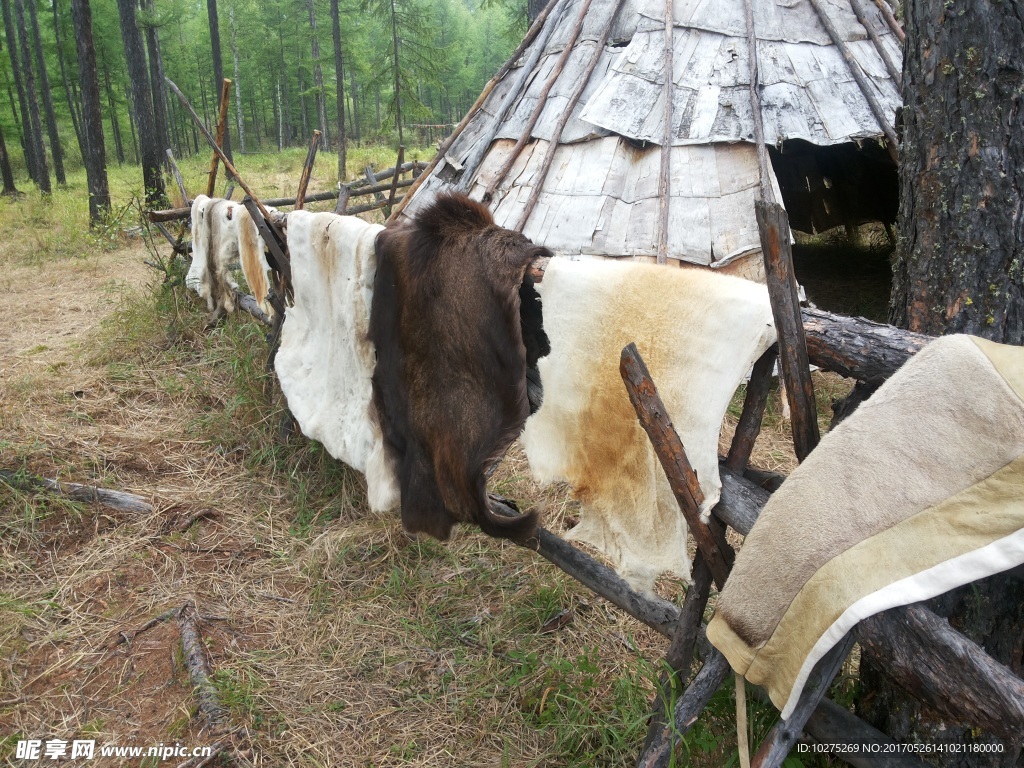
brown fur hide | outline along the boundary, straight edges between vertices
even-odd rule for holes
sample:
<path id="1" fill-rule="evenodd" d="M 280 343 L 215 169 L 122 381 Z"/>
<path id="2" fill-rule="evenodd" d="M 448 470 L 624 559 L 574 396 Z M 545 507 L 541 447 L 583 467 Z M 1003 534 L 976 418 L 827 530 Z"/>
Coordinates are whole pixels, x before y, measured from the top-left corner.
<path id="1" fill-rule="evenodd" d="M 496 515 L 488 506 L 485 473 L 518 435 L 529 413 L 526 382 L 527 357 L 520 320 L 520 289 L 527 265 L 534 257 L 551 254 L 518 233 L 495 226 L 488 209 L 462 195 L 442 195 L 413 222 L 380 232 L 376 244 L 378 260 L 370 322 L 370 337 L 376 347 L 377 361 L 373 378 L 373 396 L 380 418 L 387 452 L 395 463 L 400 482 L 403 526 L 445 540 L 455 522 L 476 523 L 489 535 L 521 540 L 532 536 L 537 517 L 531 512 L 512 519 Z"/>

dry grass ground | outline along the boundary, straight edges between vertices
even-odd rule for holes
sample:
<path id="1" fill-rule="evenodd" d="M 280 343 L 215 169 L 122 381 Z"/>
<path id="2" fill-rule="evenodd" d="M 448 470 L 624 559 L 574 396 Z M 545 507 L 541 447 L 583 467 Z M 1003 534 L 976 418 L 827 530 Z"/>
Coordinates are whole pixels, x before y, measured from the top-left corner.
<path id="1" fill-rule="evenodd" d="M 236 316 L 209 332 L 198 301 L 142 263 L 148 252 L 140 239 L 119 234 L 132 214 L 106 235 L 87 235 L 81 192 L 84 178 L 46 204 L 36 198 L 0 202 L 5 234 L 0 247 L 0 468 L 131 491 L 152 500 L 153 514 L 129 514 L 0 486 L 0 764 L 15 765 L 14 744 L 22 738 L 94 739 L 107 745 L 212 744 L 183 663 L 178 627 L 172 618 L 136 634 L 149 620 L 192 601 L 198 610 L 220 700 L 229 710 L 237 758 L 260 766 L 614 766 L 631 764 L 640 744 L 665 642 L 531 553 L 463 529 L 447 544 L 405 537 L 396 517 L 369 514 L 361 480 L 300 435 L 278 441 L 281 405 L 266 395 L 264 331 L 246 316 Z M 497 477 L 498 490 L 527 504 L 543 504 L 547 526 L 559 531 L 578 511 L 562 489 L 537 489 L 519 452 L 512 452 Z M 735 754 L 731 700 L 724 690 L 686 743 L 696 765 L 721 766 Z M 301 155 L 241 158 L 240 169 L 257 168 L 260 188 L 271 195 L 290 191 Z M 755 459 L 762 466 L 787 472 L 794 463 L 775 398 Z M 329 186 L 332 158 L 318 162 L 315 190 Z M 158 760 L 106 758 L 88 765 L 158 765 Z M 132 190 L 128 174 L 112 179 L 123 204 Z M 190 188 L 198 188 L 203 162 L 184 166 Z M 664 594 L 681 600 L 681 585 L 665 581 Z M 763 731 L 771 714 L 756 709 L 754 719 Z"/>

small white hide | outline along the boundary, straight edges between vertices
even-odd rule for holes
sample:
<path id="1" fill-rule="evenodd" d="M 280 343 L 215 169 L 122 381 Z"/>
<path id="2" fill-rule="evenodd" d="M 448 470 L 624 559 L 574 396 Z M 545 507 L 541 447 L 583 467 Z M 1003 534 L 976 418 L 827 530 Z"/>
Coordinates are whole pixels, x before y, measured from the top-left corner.
<path id="1" fill-rule="evenodd" d="M 366 474 L 369 505 L 375 511 L 386 511 L 398 506 L 399 490 L 396 477 L 384 453 L 382 436 L 372 399 L 372 378 L 376 355 L 367 333 L 376 265 L 375 238 L 382 227 L 354 217 L 298 211 L 288 214 L 287 235 L 295 303 L 286 311 L 275 367 L 290 409 L 306 436 L 319 441 L 333 457 Z"/>
<path id="2" fill-rule="evenodd" d="M 228 200 L 209 198 L 201 194 L 194 200 L 192 208 L 192 232 L 193 246 L 192 263 L 186 277 L 186 286 L 195 291 L 201 298 L 205 298 L 212 320 L 234 311 L 237 285 L 230 273 L 230 267 L 238 258 L 238 243 L 233 219 L 241 206 Z"/>
<path id="3" fill-rule="evenodd" d="M 266 258 L 264 242 L 255 223 L 244 206 L 239 206 L 235 213 L 234 220 L 240 263 L 247 284 L 260 308 L 271 318 L 276 312 L 266 299 L 271 283 L 271 270 Z M 268 208 L 268 212 L 274 212 L 274 208 Z"/>
<path id="4" fill-rule="evenodd" d="M 654 379 L 706 497 L 701 513 L 708 514 L 720 496 L 721 484 L 718 469 L 718 441 L 722 421 L 731 398 L 754 361 L 777 339 L 765 286 L 703 270 L 601 260 L 574 261 L 554 258 L 537 288 L 543 304 L 544 327 L 552 352 L 538 362 L 544 393 L 542 407 L 527 421 L 522 440 L 534 477 L 541 483 L 567 481 L 583 507 L 580 522 L 566 537 L 591 544 L 609 556 L 620 575 L 636 589 L 650 593 L 658 576 L 666 571 L 689 581 L 691 565 L 687 554 L 687 527 L 648 438 L 639 424 L 619 373 L 620 350 L 630 342 L 635 342 Z"/>

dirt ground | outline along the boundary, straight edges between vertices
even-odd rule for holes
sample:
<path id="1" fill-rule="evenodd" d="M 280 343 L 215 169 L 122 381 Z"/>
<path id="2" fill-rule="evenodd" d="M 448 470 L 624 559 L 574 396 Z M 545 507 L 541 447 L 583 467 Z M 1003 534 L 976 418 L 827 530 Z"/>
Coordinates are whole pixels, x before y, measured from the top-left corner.
<path id="1" fill-rule="evenodd" d="M 312 445 L 281 454 L 248 439 L 244 428 L 211 433 L 207 422 L 244 407 L 210 362 L 209 349 L 239 339 L 263 340 L 248 318 L 232 317 L 227 330 L 202 331 L 202 311 L 183 297 L 170 311 L 186 319 L 135 352 L 131 333 L 110 323 L 126 302 L 142 301 L 159 273 L 144 265 L 142 244 L 134 240 L 118 250 L 36 263 L 6 262 L 0 289 L 0 468 L 128 491 L 143 496 L 154 508 L 143 515 L 0 487 L 0 763 L 27 766 L 13 756 L 18 739 L 95 739 L 97 756 L 81 765 L 514 766 L 624 764 L 634 757 L 665 642 L 527 551 L 463 531 L 449 545 L 408 539 L 394 518 L 367 514 L 360 477 L 325 463 Z M 176 609 L 194 604 L 223 719 L 200 711 L 184 660 Z M 543 492 L 532 485 L 522 455 L 513 453 L 497 478 L 500 492 L 544 504 L 547 524 L 557 530 L 577 512 L 561 488 Z M 228 744 L 228 753 L 208 762 L 98 756 L 100 746 L 207 745 Z M 793 464 L 784 422 L 769 422 L 755 458 L 764 467 L 787 471 Z M 680 584 L 665 583 L 665 595 L 680 599 Z"/>

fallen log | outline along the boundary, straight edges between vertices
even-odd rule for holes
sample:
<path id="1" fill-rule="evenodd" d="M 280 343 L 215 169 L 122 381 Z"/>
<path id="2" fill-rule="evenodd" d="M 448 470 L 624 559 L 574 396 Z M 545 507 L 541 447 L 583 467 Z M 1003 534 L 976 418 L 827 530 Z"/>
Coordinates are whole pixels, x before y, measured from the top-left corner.
<path id="1" fill-rule="evenodd" d="M 210 727 L 216 729 L 228 719 L 228 712 L 219 702 L 216 689 L 211 680 L 212 670 L 207 651 L 200 632 L 194 603 L 190 602 L 182 607 L 178 615 L 178 623 L 181 639 L 185 664 L 189 672 L 191 682 L 198 700 L 198 708 Z"/>
<path id="2" fill-rule="evenodd" d="M 911 357 L 923 348 L 933 337 L 870 321 L 863 318 L 853 318 L 804 307 L 802 314 L 809 356 L 813 364 L 846 377 L 877 384 L 888 378 Z"/>
<path id="3" fill-rule="evenodd" d="M 34 491 L 41 490 L 57 494 L 81 502 L 102 504 L 118 511 L 144 514 L 152 512 L 154 508 L 144 497 L 131 493 L 100 488 L 93 486 L 70 482 L 62 482 L 48 478 L 33 476 L 10 470 L 0 470 L 0 481 L 17 490 L 26 491 Z"/>
<path id="4" fill-rule="evenodd" d="M 951 720 L 978 727 L 1011 741 L 1019 740 L 1024 730 L 1024 681 L 1005 666 L 992 659 L 982 648 L 950 626 L 947 622 L 920 604 L 916 604 L 883 612 L 860 622 L 854 631 L 862 649 L 894 682 L 910 694 Z"/>

